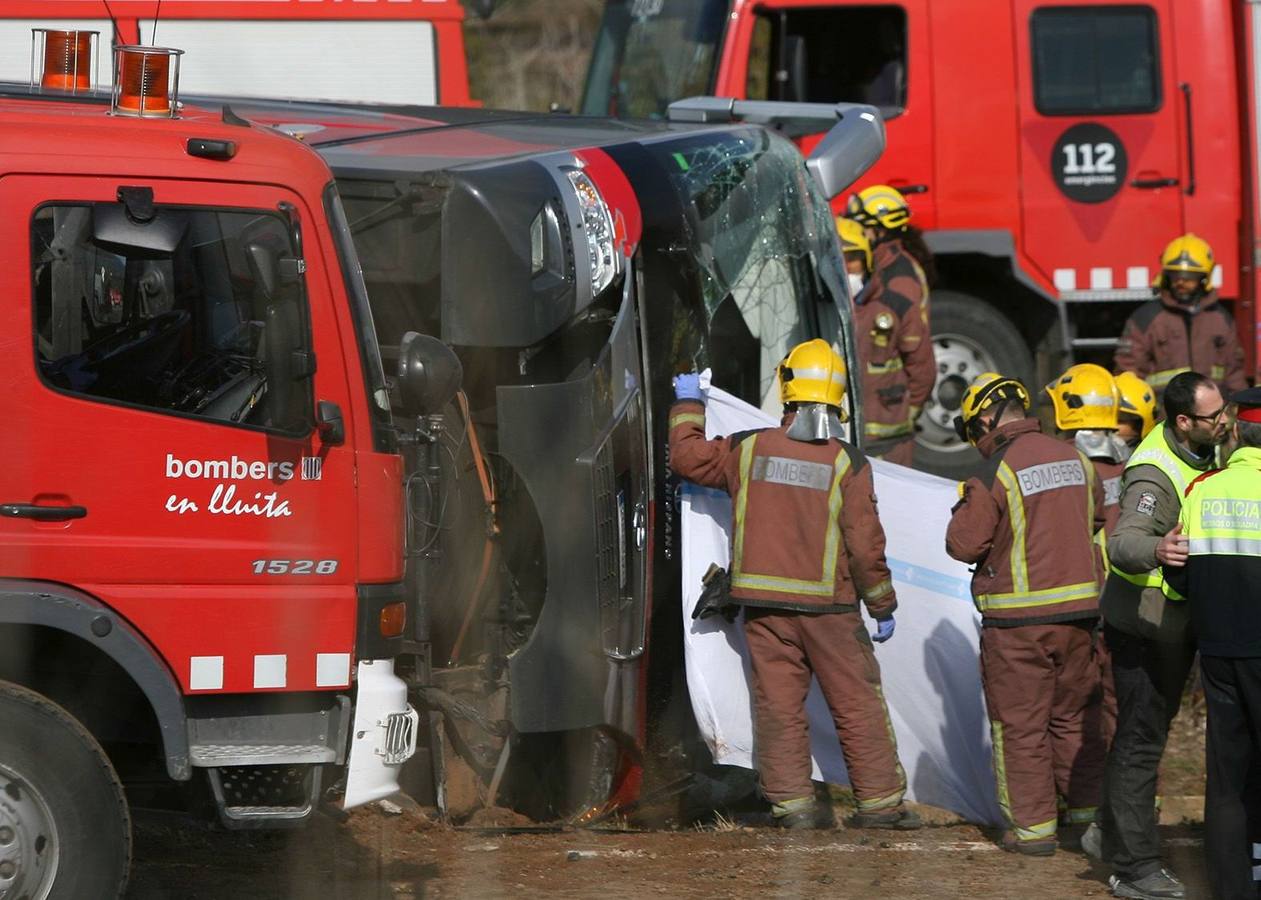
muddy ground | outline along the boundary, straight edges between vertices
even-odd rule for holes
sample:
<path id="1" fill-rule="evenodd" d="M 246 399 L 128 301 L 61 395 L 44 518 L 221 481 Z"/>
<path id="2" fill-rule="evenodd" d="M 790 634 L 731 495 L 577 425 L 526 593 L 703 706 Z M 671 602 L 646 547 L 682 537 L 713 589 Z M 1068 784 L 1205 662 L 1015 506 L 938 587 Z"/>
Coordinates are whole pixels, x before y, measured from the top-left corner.
<path id="1" fill-rule="evenodd" d="M 1049 859 L 1029 859 L 1004 853 L 993 845 L 994 833 L 930 811 L 931 826 L 911 834 L 839 829 L 829 832 L 790 833 L 713 818 L 699 826 L 641 828 L 633 817 L 600 830 L 527 830 L 500 826 L 520 823 L 510 816 L 483 818 L 484 827 L 455 828 L 440 823 L 424 808 L 391 813 L 374 806 L 355 811 L 344 824 L 322 815 L 300 832 L 229 833 L 154 814 L 138 814 L 131 896 L 137 900 L 193 900 L 197 898 L 422 898 L 554 896 L 695 897 L 1019 897 L 1031 900 L 1107 896 L 1106 870 L 1089 862 L 1078 850 L 1062 850 Z M 1201 840 L 1203 744 L 1202 713 L 1191 703 L 1177 723 L 1161 778 L 1166 801 L 1161 824 L 1167 859 L 1186 882 L 1192 898 L 1206 897 Z"/>

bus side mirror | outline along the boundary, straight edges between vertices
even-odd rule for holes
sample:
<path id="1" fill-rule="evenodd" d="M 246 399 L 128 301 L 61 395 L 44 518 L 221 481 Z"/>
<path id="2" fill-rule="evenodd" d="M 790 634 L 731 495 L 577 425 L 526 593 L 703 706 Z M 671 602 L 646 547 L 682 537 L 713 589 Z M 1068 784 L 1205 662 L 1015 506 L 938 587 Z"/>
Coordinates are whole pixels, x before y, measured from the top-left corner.
<path id="1" fill-rule="evenodd" d="M 863 104 L 837 104 L 835 109 L 838 120 L 806 159 L 807 167 L 819 183 L 828 199 L 834 198 L 856 182 L 879 158 L 885 149 L 886 139 L 883 119 L 875 107 Z"/>
<path id="2" fill-rule="evenodd" d="M 421 416 L 439 412 L 454 399 L 462 384 L 462 365 L 453 350 L 437 338 L 408 331 L 402 338 L 399 348 L 397 376 L 403 408 L 408 415 Z"/>

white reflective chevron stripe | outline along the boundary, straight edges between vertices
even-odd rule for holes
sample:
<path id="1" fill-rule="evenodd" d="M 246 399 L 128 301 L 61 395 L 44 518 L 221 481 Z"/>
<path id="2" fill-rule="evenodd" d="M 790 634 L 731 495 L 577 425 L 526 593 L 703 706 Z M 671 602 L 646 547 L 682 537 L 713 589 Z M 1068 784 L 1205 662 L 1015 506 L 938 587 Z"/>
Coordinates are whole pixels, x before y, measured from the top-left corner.
<path id="1" fill-rule="evenodd" d="M 1261 539 L 1229 537 L 1204 537 L 1189 539 L 1189 555 L 1261 555 Z"/>
<path id="2" fill-rule="evenodd" d="M 831 371 L 821 368 L 813 367 L 811 368 L 793 368 L 791 370 L 795 379 L 803 379 L 828 380 L 838 384 L 844 384 L 844 377 L 842 372 L 838 371 Z"/>

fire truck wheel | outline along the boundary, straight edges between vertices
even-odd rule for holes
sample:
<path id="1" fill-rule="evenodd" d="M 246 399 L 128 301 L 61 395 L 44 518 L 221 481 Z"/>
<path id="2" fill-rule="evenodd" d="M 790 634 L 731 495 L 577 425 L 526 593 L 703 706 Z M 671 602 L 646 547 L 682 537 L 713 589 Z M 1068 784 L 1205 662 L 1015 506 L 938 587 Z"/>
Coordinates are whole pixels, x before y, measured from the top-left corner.
<path id="1" fill-rule="evenodd" d="M 1024 339 L 1008 318 L 984 300 L 961 292 L 946 290 L 933 290 L 930 302 L 931 327 L 937 371 L 937 380 L 917 425 L 915 468 L 960 480 L 973 472 L 980 458 L 976 451 L 958 437 L 953 426 L 963 394 L 972 379 L 983 372 L 992 371 L 1018 378 L 1029 387 L 1033 370 L 1032 357 Z"/>
<path id="2" fill-rule="evenodd" d="M 8 682 L 0 682 L 0 896 L 42 898 L 50 895 L 77 900 L 121 897 L 126 886 L 131 852 L 130 819 L 122 787 L 110 761 L 91 734 L 64 709 L 36 693 Z"/>

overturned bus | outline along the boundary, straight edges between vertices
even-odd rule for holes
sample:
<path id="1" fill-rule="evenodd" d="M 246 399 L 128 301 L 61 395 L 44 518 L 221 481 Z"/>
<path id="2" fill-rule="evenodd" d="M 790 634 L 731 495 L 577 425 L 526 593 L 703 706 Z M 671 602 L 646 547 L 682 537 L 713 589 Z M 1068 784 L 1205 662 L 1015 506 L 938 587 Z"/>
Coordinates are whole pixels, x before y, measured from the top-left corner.
<path id="1" fill-rule="evenodd" d="M 415 422 L 407 481 L 413 687 L 429 712 L 429 736 L 411 789 L 460 819 L 487 805 L 512 806 L 539 818 L 592 814 L 636 799 L 649 753 L 678 759 L 693 727 L 682 673 L 676 484 L 668 474 L 666 418 L 674 373 L 711 368 L 714 384 L 761 408 L 779 410 L 776 364 L 800 340 L 825 336 L 853 360 L 849 295 L 827 200 L 858 177 L 883 148 L 883 125 L 869 107 L 795 109 L 701 99 L 677 105 L 669 122 L 631 122 L 478 110 L 232 104 L 246 118 L 299 134 L 322 154 L 334 171 L 362 265 L 385 365 L 430 369 L 436 382 L 451 378 L 450 364 L 408 343 L 408 332 L 439 336 L 454 350 L 463 374 L 460 394 Z M 787 136 L 803 113 L 840 123 L 808 166 Z M 862 407 L 851 384 L 850 421 Z"/>

